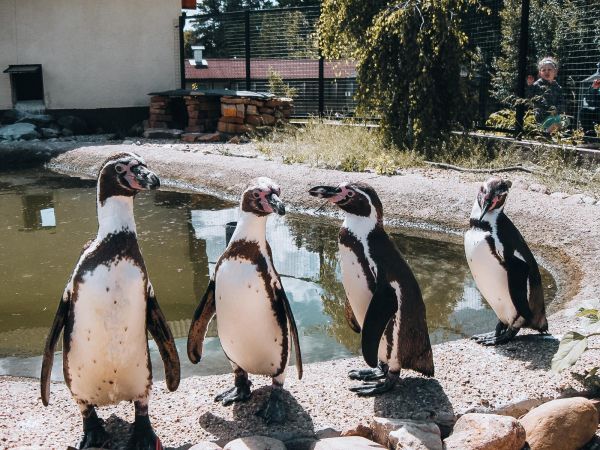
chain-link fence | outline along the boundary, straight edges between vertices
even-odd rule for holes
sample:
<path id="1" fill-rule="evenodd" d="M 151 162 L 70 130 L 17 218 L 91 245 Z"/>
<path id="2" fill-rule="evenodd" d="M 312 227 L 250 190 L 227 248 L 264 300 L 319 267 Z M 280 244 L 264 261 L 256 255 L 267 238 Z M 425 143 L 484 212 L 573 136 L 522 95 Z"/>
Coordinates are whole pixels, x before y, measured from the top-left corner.
<path id="1" fill-rule="evenodd" d="M 353 115 L 356 105 L 354 98 L 356 87 L 355 65 L 350 61 L 331 61 L 320 57 L 317 35 L 318 7 L 302 7 L 278 9 L 235 12 L 216 15 L 191 16 L 185 19 L 187 47 L 185 66 L 185 81 L 188 88 L 192 86 L 202 89 L 225 88 L 239 90 L 266 91 L 294 98 L 294 116 L 320 115 L 344 117 Z M 205 64 L 199 64 L 193 60 L 192 46 L 203 46 L 202 55 Z"/>

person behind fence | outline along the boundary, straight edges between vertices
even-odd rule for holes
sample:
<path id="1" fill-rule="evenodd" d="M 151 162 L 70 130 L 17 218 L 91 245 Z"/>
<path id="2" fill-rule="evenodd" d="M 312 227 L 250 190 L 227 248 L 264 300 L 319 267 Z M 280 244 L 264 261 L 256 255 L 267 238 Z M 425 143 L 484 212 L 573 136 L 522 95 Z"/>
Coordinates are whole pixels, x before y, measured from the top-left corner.
<path id="1" fill-rule="evenodd" d="M 584 131 L 586 136 L 596 137 L 597 135 L 595 130 L 595 126 L 600 124 L 600 79 L 595 79 L 585 92 L 582 101 L 582 106 L 580 112 L 580 116 L 581 126 Z"/>
<path id="2" fill-rule="evenodd" d="M 527 97 L 531 98 L 532 102 L 534 115 L 537 122 L 546 132 L 550 132 L 557 131 L 566 126 L 566 118 L 564 115 L 564 100 L 561 86 L 557 83 L 556 79 L 558 72 L 558 62 L 553 58 L 548 56 L 541 59 L 538 63 L 539 78 L 534 82 L 532 77 L 527 77 Z"/>

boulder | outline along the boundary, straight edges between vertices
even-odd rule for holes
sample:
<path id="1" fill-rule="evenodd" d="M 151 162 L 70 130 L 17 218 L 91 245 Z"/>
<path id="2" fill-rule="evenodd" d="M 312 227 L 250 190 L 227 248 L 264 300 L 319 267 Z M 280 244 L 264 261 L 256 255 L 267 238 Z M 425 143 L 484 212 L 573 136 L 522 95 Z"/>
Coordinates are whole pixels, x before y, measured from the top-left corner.
<path id="1" fill-rule="evenodd" d="M 51 138 L 57 138 L 60 134 L 58 131 L 52 128 L 41 128 L 41 130 L 40 130 L 43 137 L 48 139 Z"/>
<path id="2" fill-rule="evenodd" d="M 38 127 L 46 127 L 52 123 L 54 119 L 51 115 L 39 114 L 28 114 L 26 113 L 15 122 L 18 123 L 29 123 L 34 125 Z"/>
<path id="3" fill-rule="evenodd" d="M 549 188 L 545 185 L 537 183 L 534 183 L 529 186 L 529 190 L 535 192 L 539 192 L 545 194 L 550 194 L 550 192 Z"/>
<path id="4" fill-rule="evenodd" d="M 348 449 L 357 450 L 376 450 L 378 449 L 385 450 L 386 448 L 377 443 L 362 437 L 356 436 L 351 436 L 349 437 L 339 437 L 323 439 L 316 442 L 312 450 L 350 450 Z"/>
<path id="5" fill-rule="evenodd" d="M 61 127 L 69 129 L 75 134 L 85 134 L 89 132 L 88 127 L 85 121 L 80 118 L 75 116 L 67 115 L 68 116 L 63 116 L 58 119 L 57 122 Z"/>
<path id="6" fill-rule="evenodd" d="M 473 413 L 469 413 L 460 417 L 456 423 L 453 433 L 444 442 L 444 450 L 521 450 L 525 444 L 526 440 L 526 435 L 522 425 L 513 417 L 490 414 Z"/>
<path id="7" fill-rule="evenodd" d="M 36 126 L 32 124 L 28 123 L 14 123 L 16 124 L 7 125 L 0 128 L 0 140 L 28 140 L 35 139 L 40 137 L 39 133 L 36 130 Z"/>
<path id="8" fill-rule="evenodd" d="M 264 436 L 250 436 L 248 437 L 238 438 L 226 444 L 223 450 L 287 450 L 283 442 L 279 440 Z"/>
<path id="9" fill-rule="evenodd" d="M 372 419 L 371 426 L 373 440 L 384 446 L 395 449 L 434 450 L 442 450 L 441 434 L 438 426 L 434 422 L 412 420 L 408 419 L 394 419 L 375 417 Z"/>
<path id="10" fill-rule="evenodd" d="M 18 120 L 26 115 L 27 114 L 23 112 L 18 110 L 13 109 L 5 111 L 1 118 L 0 123 L 1 124 L 12 124 L 17 122 Z"/>
<path id="11" fill-rule="evenodd" d="M 532 410 L 520 419 L 527 435 L 527 441 L 532 450 L 575 450 L 580 448 L 593 438 L 598 426 L 599 414 L 593 402 L 582 397 L 575 397 L 550 401 Z"/>

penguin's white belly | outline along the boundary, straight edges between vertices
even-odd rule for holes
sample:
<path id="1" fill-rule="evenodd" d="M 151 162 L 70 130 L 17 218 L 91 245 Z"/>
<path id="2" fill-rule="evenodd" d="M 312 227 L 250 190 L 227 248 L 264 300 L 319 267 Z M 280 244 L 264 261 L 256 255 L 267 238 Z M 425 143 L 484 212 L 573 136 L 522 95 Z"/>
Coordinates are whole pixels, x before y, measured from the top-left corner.
<path id="1" fill-rule="evenodd" d="M 362 328 L 368 307 L 372 298 L 373 294 L 368 286 L 366 276 L 355 252 L 344 245 L 339 246 L 341 264 L 342 280 L 345 292 L 353 312 L 358 323 Z"/>
<path id="2" fill-rule="evenodd" d="M 218 334 L 224 351 L 230 360 L 249 373 L 272 376 L 287 364 L 291 343 L 288 341 L 288 354 L 282 355 L 283 331 L 278 323 L 263 281 L 255 265 L 243 260 L 225 260 L 219 267 L 215 280 L 215 296 Z M 285 330 L 286 335 L 290 334 Z"/>
<path id="3" fill-rule="evenodd" d="M 358 323 L 362 329 L 368 307 L 371 301 L 373 294 L 368 287 L 366 276 L 356 254 L 343 244 L 339 246 L 342 274 L 342 280 L 345 292 L 353 312 Z M 387 352 L 387 342 L 385 334 L 382 336 L 378 351 L 378 356 L 381 361 L 388 363 Z M 394 332 L 393 339 L 395 339 L 398 333 L 397 326 L 399 322 L 398 320 Z M 394 287 L 397 292 L 400 296 L 399 287 L 396 282 Z"/>
<path id="4" fill-rule="evenodd" d="M 476 284 L 481 293 L 496 314 L 499 320 L 505 324 L 511 324 L 517 318 L 517 312 L 511 298 L 508 286 L 508 276 L 506 270 L 492 253 L 489 245 L 485 238 L 490 234 L 483 231 L 470 229 L 465 235 L 465 250 L 467 261 Z"/>
<path id="5" fill-rule="evenodd" d="M 96 405 L 112 404 L 124 400 L 135 400 L 145 396 L 151 385 L 151 379 L 148 367 L 147 340 L 145 323 L 146 315 L 145 287 L 142 270 L 128 261 L 123 260 L 110 267 L 100 265 L 91 273 L 86 274 L 78 287 L 78 293 L 74 306 L 74 324 L 71 336 L 71 346 L 67 358 L 70 387 L 74 397 Z"/>

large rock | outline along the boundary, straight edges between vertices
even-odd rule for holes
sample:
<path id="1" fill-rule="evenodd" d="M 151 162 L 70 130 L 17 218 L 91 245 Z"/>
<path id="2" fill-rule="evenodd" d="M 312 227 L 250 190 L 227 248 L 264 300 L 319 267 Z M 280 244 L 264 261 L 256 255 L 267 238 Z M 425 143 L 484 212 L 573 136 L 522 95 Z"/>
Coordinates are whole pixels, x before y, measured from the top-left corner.
<path id="1" fill-rule="evenodd" d="M 222 450 L 222 447 L 221 447 L 215 443 L 207 441 L 203 441 L 194 445 L 187 450 Z"/>
<path id="2" fill-rule="evenodd" d="M 582 397 L 575 397 L 550 401 L 534 409 L 519 420 L 527 432 L 527 441 L 532 450 L 577 450 L 593 438 L 599 422 L 599 415 L 594 403 Z"/>
<path id="3" fill-rule="evenodd" d="M 0 127 L 0 140 L 28 140 L 35 139 L 40 137 L 39 133 L 36 130 L 36 126 L 32 124 L 28 123 L 16 123 L 6 126 Z"/>
<path id="4" fill-rule="evenodd" d="M 287 450 L 283 442 L 279 440 L 264 436 L 250 436 L 248 437 L 238 438 L 226 444 L 223 450 Z"/>
<path id="5" fill-rule="evenodd" d="M 384 446 L 396 449 L 427 450 L 442 450 L 441 434 L 438 426 L 432 422 L 420 421 L 405 419 L 393 419 L 378 417 L 373 417 L 371 424 L 371 428 L 374 441 Z"/>
<path id="6" fill-rule="evenodd" d="M 68 116 L 63 116 L 58 119 L 57 122 L 61 127 L 66 128 L 70 130 L 75 134 L 86 134 L 89 132 L 88 127 L 85 121 L 80 118 L 75 116 L 67 115 Z"/>
<path id="7" fill-rule="evenodd" d="M 523 426 L 513 417 L 490 414 L 472 413 L 461 416 L 457 421 L 452 434 L 444 442 L 444 450 L 521 450 L 525 444 L 526 440 L 526 435 Z"/>
<path id="8" fill-rule="evenodd" d="M 183 130 L 164 128 L 148 128 L 143 132 L 143 137 L 151 139 L 162 139 L 160 138 L 169 139 L 179 139 L 183 133 Z"/>
<path id="9" fill-rule="evenodd" d="M 369 440 L 365 438 L 357 436 L 352 436 L 350 437 L 340 437 L 323 439 L 318 441 L 315 445 L 312 450 L 375 450 L 380 449 L 385 450 L 386 447 L 384 447 L 375 442 Z"/>
<path id="10" fill-rule="evenodd" d="M 25 114 L 15 122 L 17 123 L 30 123 L 38 127 L 46 127 L 52 123 L 54 119 L 51 115 L 39 114 Z"/>

